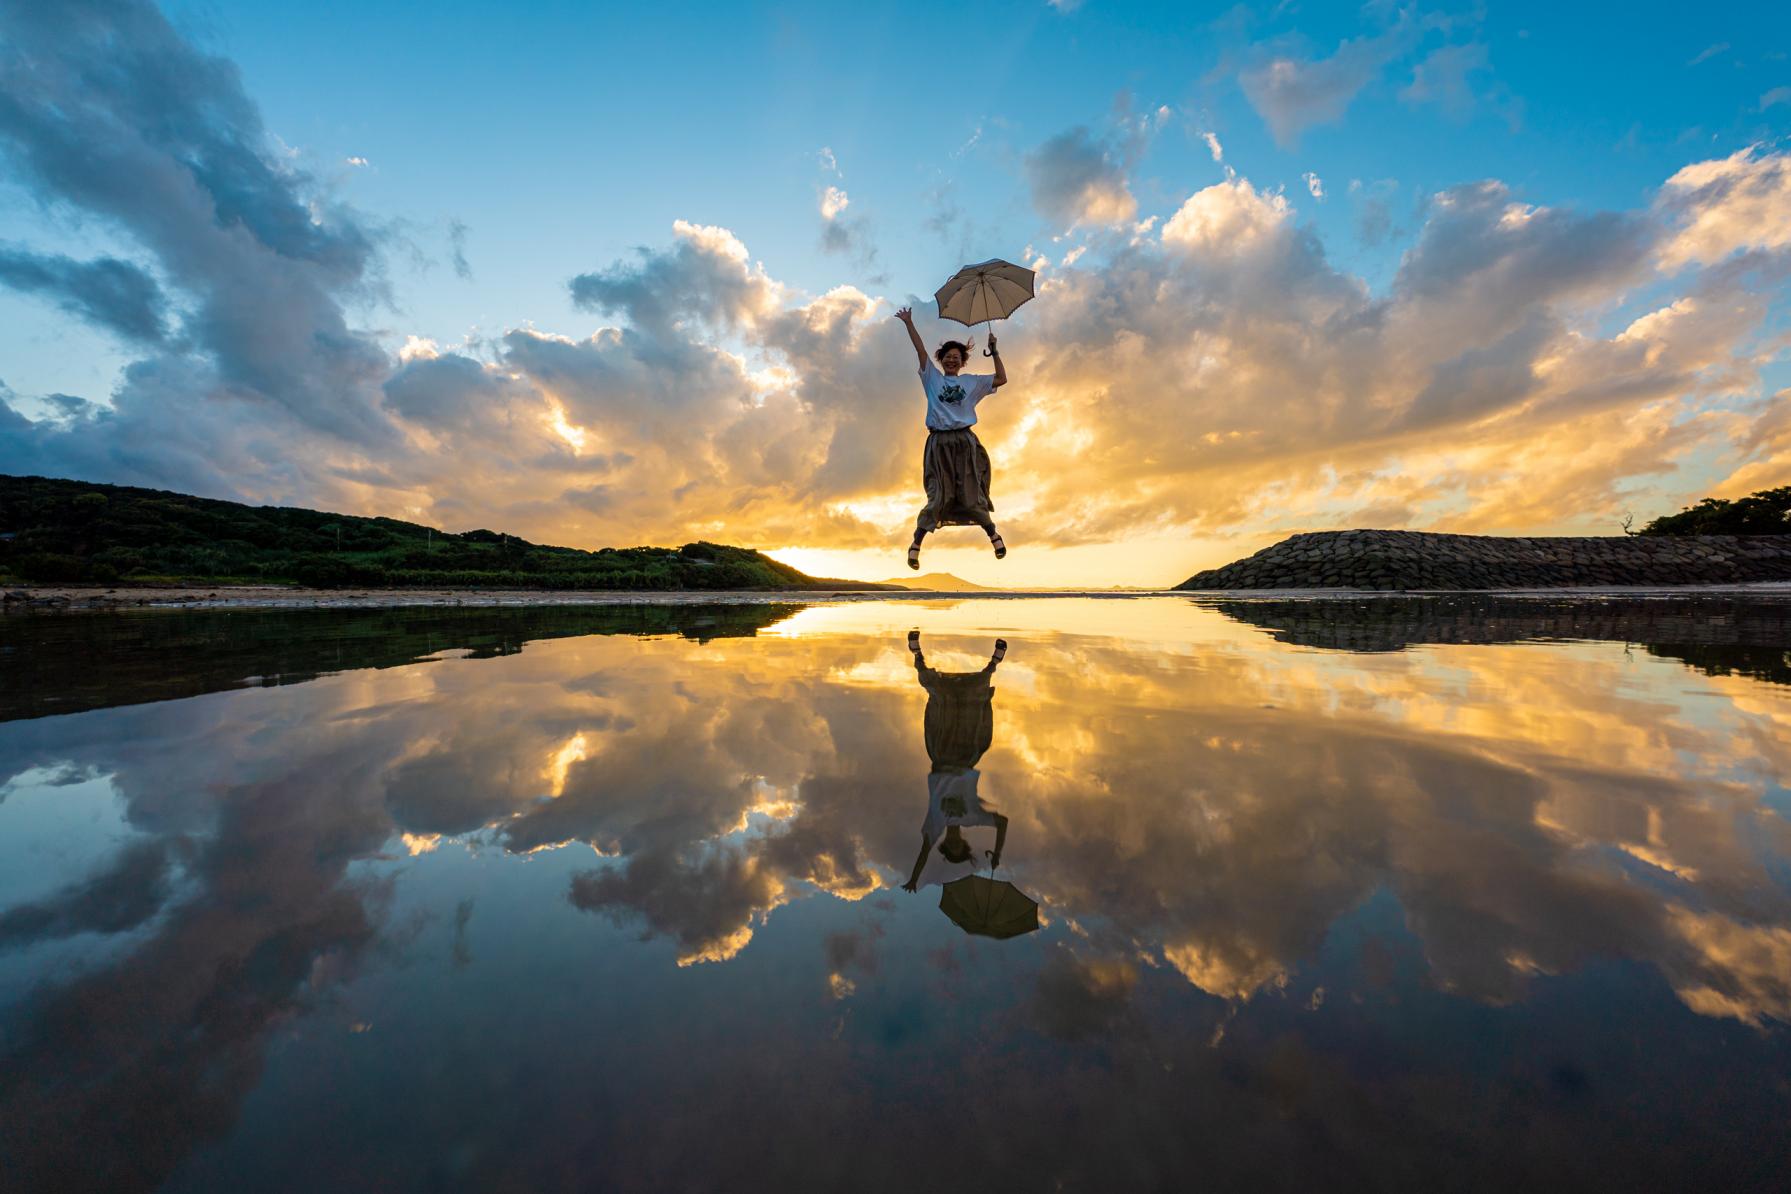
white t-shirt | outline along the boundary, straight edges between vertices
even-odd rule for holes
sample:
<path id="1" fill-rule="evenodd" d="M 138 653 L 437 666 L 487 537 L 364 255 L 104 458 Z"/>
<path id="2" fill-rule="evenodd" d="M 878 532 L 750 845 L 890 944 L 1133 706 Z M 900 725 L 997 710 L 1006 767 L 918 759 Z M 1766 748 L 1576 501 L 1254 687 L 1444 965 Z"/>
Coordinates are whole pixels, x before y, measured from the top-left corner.
<path id="1" fill-rule="evenodd" d="M 927 360 L 919 371 L 927 401 L 926 425 L 933 430 L 952 430 L 970 427 L 976 423 L 975 406 L 994 391 L 994 377 L 990 374 L 971 374 L 945 375 L 932 360 Z"/>
<path id="2" fill-rule="evenodd" d="M 922 832 L 933 842 L 941 840 L 950 825 L 963 827 L 995 826 L 997 822 L 995 813 L 984 808 L 977 791 L 980 774 L 975 768 L 958 771 L 938 771 L 928 774 L 929 808 Z"/>

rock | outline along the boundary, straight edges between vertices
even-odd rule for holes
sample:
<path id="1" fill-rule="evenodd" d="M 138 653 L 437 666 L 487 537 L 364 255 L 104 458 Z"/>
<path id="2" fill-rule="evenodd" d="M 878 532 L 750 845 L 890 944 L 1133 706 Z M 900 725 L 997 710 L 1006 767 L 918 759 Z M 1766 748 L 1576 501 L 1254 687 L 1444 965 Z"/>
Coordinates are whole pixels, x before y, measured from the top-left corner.
<path id="1" fill-rule="evenodd" d="M 1689 585 L 1724 582 L 1791 581 L 1791 538 L 1777 536 L 1640 537 L 1511 537 L 1451 535 L 1403 531 L 1354 530 L 1302 533 L 1235 563 L 1199 573 L 1180 586 L 1185 589 L 1283 589 L 1352 587 L 1384 591 L 1403 589 L 1453 590 L 1574 586 Z"/>

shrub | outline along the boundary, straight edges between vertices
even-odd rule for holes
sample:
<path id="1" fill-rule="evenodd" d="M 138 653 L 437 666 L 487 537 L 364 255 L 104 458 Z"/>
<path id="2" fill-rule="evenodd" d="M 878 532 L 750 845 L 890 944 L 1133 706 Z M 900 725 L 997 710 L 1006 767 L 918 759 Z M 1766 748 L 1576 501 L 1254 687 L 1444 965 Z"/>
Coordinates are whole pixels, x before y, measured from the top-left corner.
<path id="1" fill-rule="evenodd" d="M 1741 499 L 1706 498 L 1677 514 L 1658 517 L 1643 527 L 1640 533 L 1646 535 L 1766 535 L 1791 534 L 1791 486 L 1760 491 Z"/>

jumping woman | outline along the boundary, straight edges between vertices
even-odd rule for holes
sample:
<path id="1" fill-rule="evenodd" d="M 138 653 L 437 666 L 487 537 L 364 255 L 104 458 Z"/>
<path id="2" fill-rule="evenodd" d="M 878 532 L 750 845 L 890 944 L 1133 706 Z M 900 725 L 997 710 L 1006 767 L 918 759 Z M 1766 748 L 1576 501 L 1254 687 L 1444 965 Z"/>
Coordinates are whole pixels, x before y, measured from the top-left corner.
<path id="1" fill-rule="evenodd" d="M 985 529 L 997 559 L 1006 557 L 1006 547 L 994 524 L 989 488 L 991 468 L 988 454 L 973 430 L 977 404 L 1008 381 L 994 335 L 990 334 L 988 351 L 996 369 L 992 375 L 962 373 L 971 353 L 971 343 L 948 340 L 930 357 L 914 324 L 911 308 L 904 307 L 895 314 L 903 323 L 918 356 L 920 378 L 926 398 L 926 425 L 929 431 L 923 455 L 923 482 L 927 501 L 917 519 L 914 539 L 907 553 L 908 567 L 918 570 L 923 537 L 942 526 L 977 525 Z"/>

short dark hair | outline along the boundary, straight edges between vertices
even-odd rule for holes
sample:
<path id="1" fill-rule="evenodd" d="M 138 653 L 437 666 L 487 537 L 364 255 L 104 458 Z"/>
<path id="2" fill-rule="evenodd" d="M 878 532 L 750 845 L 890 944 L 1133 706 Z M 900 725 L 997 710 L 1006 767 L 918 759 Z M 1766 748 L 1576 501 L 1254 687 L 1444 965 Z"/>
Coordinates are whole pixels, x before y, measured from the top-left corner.
<path id="1" fill-rule="evenodd" d="M 962 342 L 954 340 L 947 340 L 939 346 L 934 355 L 936 360 L 942 363 L 945 353 L 951 349 L 957 349 L 964 360 L 969 361 L 973 342 Z"/>
<path id="2" fill-rule="evenodd" d="M 973 852 L 968 843 L 961 838 L 947 837 L 939 842 L 938 849 L 939 853 L 950 861 L 956 863 L 961 863 L 969 859 Z"/>

